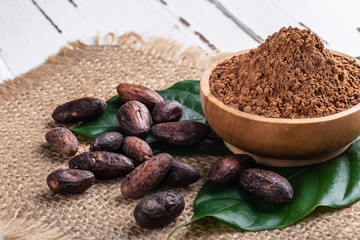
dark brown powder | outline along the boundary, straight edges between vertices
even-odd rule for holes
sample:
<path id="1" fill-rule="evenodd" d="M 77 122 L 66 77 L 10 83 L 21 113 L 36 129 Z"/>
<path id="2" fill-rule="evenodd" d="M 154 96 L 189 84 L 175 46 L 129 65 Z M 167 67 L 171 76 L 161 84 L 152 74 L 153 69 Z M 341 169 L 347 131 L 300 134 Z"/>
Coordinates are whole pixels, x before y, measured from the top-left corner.
<path id="1" fill-rule="evenodd" d="M 319 38 L 308 30 L 301 30 L 297 28 L 290 27 L 282 29 L 268 38 L 263 44 L 247 53 L 233 57 L 219 64 L 212 73 L 209 80 L 211 93 L 224 103 L 236 109 L 249 113 L 275 118 L 306 118 L 326 116 L 346 110 L 360 102 L 360 67 L 355 62 L 333 54 L 328 50 L 324 48 L 324 45 Z"/>

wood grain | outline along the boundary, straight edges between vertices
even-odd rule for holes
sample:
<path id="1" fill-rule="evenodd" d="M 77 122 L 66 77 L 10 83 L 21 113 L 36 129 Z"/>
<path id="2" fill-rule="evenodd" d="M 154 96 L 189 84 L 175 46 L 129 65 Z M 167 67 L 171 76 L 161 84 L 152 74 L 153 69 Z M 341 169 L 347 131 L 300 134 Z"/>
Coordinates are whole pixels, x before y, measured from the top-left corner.
<path id="1" fill-rule="evenodd" d="M 0 47 L 1 49 L 0 56 L 11 73 L 15 76 L 25 72 L 38 65 L 39 65 L 50 55 L 56 54 L 62 46 L 66 45 L 66 41 L 59 33 L 44 17 L 41 13 L 31 1 L 13 0 L 15 1 L 2 1 L 0 9 Z"/>
<path id="2" fill-rule="evenodd" d="M 191 25 L 190 27 L 196 37 L 198 37 L 207 43 L 208 42 L 216 48 L 222 51 L 236 51 L 257 46 L 259 44 L 255 40 L 241 29 L 230 19 L 221 12 L 215 5 L 208 1 L 196 1 L 186 0 L 180 1 L 172 0 L 168 0 L 166 8 L 178 17 L 184 18 Z"/>
<path id="3" fill-rule="evenodd" d="M 360 15 L 358 11 L 360 7 L 360 2 L 355 0 L 333 1 L 315 1 L 307 0 L 301 1 L 271 0 L 245 1 L 229 0 L 204 0 L 192 1 L 160 0 L 148 1 L 144 0 L 130 1 L 106 0 L 51 0 L 0 0 L 0 82 L 5 79 L 14 77 L 39 65 L 49 56 L 54 54 L 69 41 L 74 41 L 78 39 L 89 44 L 94 42 L 97 33 L 104 37 L 109 31 L 119 35 L 131 31 L 135 31 L 144 37 L 159 36 L 174 38 L 188 46 L 196 45 L 203 49 L 235 52 L 244 49 L 255 47 L 269 35 L 283 27 L 291 25 L 303 28 L 308 28 L 319 35 L 330 49 L 336 49 L 353 56 L 360 56 L 360 33 L 359 29 Z"/>

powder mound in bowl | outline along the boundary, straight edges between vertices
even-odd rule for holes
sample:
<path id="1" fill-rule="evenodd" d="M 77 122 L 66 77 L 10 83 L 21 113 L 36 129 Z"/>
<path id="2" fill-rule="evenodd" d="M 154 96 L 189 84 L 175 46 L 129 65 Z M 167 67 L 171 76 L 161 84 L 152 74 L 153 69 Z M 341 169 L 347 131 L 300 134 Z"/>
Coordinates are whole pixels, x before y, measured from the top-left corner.
<path id="1" fill-rule="evenodd" d="M 360 67 L 355 62 L 333 54 L 327 49 L 319 38 L 308 30 L 301 30 L 297 28 L 289 27 L 281 30 L 268 37 L 264 43 L 247 53 L 235 56 L 217 65 L 210 76 L 209 80 L 210 90 L 212 94 L 225 104 L 241 111 L 273 118 L 309 118 L 326 116 L 340 112 L 360 103 Z"/>

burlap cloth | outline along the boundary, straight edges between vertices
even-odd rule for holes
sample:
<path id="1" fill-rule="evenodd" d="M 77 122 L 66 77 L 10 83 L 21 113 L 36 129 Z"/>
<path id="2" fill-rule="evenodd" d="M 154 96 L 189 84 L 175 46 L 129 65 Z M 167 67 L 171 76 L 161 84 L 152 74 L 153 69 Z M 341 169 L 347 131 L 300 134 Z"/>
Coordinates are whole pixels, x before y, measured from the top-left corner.
<path id="1" fill-rule="evenodd" d="M 48 188 L 45 181 L 47 175 L 53 170 L 67 167 L 68 159 L 51 150 L 45 141 L 44 136 L 47 131 L 56 125 L 51 117 L 51 113 L 57 105 L 73 99 L 87 96 L 100 98 L 105 100 L 115 95 L 117 84 L 121 82 L 137 83 L 156 89 L 163 89 L 170 86 L 177 81 L 188 79 L 199 79 L 206 65 L 213 60 L 215 53 L 207 53 L 195 47 L 186 49 L 175 42 L 158 38 L 144 41 L 137 34 L 131 33 L 118 38 L 110 34 L 110 44 L 88 46 L 78 42 L 72 43 L 60 51 L 58 55 L 51 57 L 41 66 L 12 80 L 0 85 L 0 126 L 1 130 L 0 147 L 0 234 L 5 239 L 165 239 L 174 228 L 189 220 L 193 213 L 192 203 L 198 190 L 205 181 L 209 167 L 216 157 L 189 157 L 180 159 L 193 165 L 200 171 L 202 178 L 196 183 L 186 188 L 161 188 L 156 190 L 176 190 L 185 197 L 186 208 L 176 221 L 161 229 L 149 230 L 139 228 L 134 220 L 132 212 L 139 200 L 126 200 L 121 197 L 120 190 L 121 179 L 105 181 L 99 181 L 82 195 L 55 195 Z M 242 232 L 226 226 L 212 219 L 202 220 L 178 231 L 173 239 L 353 239 L 360 239 L 360 203 L 355 203 L 349 207 L 336 210 L 325 209 L 319 210 L 293 225 L 279 230 L 256 232 Z M 80 136 L 81 146 L 79 152 L 87 151 L 91 141 Z"/>

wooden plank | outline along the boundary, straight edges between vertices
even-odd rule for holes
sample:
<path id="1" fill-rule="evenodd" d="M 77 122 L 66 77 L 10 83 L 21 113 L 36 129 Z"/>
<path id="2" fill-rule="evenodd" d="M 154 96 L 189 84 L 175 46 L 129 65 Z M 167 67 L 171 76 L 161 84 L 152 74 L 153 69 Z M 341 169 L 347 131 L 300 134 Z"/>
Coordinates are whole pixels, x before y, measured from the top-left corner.
<path id="1" fill-rule="evenodd" d="M 318 35 L 323 41 L 327 48 L 334 49 L 353 55 L 360 55 L 360 35 L 357 29 L 359 26 L 360 16 L 357 12 L 360 7 L 360 2 L 347 0 L 341 1 L 318 1 L 306 0 L 302 1 L 272 0 L 259 0 L 255 1 L 247 0 L 242 1 L 230 0 L 215 0 L 211 2 L 218 2 L 231 12 L 234 17 L 246 23 L 253 31 L 264 39 L 284 26 L 292 26 L 302 28 L 308 28 Z"/>
<path id="2" fill-rule="evenodd" d="M 188 33 L 186 27 L 182 26 L 177 19 L 175 20 L 169 16 L 168 12 L 163 9 L 158 5 L 163 5 L 162 2 L 141 0 L 137 1 L 127 1 L 107 0 L 100 1 L 94 0 L 77 0 L 76 2 L 78 11 L 91 25 L 94 29 L 99 30 L 100 34 L 104 35 L 110 32 L 120 35 L 124 34 L 125 32 L 134 31 L 142 35 L 146 38 L 152 36 L 160 36 L 174 38 L 188 45 L 197 45 L 203 48 L 207 48 L 207 45 L 191 34 Z M 95 30 L 92 34 L 96 34 Z"/>
<path id="3" fill-rule="evenodd" d="M 8 79 L 12 79 L 13 77 L 13 75 L 9 70 L 6 65 L 4 61 L 0 58 L 0 83 L 4 82 L 3 81 L 3 80 Z"/>
<path id="4" fill-rule="evenodd" d="M 88 44 L 94 43 L 98 28 L 94 27 L 92 23 L 87 20 L 79 10 L 77 1 L 54 0 L 50 1 L 46 0 L 36 0 L 39 6 L 46 12 L 62 31 L 62 35 L 66 40 L 71 41 L 80 40 Z M 93 10 L 95 13 L 96 9 Z"/>
<path id="5" fill-rule="evenodd" d="M 356 56 L 360 56 L 360 16 L 357 12 L 360 7 L 360 2 L 347 0 L 341 1 L 318 1 L 304 0 L 300 2 L 281 0 L 274 1 L 262 0 L 253 1 L 249 0 L 238 1 L 234 0 L 210 0 L 190 1 L 160 0 L 148 1 L 144 0 L 132 1 L 104 0 L 55 0 L 51 1 L 41 0 L 1 0 L 0 15 L 0 80 L 18 75 L 40 64 L 49 56 L 56 53 L 62 45 L 66 45 L 67 40 L 72 41 L 79 39 L 87 43 L 93 43 L 98 30 L 102 36 L 109 32 L 113 32 L 118 35 L 131 31 L 136 31 L 146 37 L 157 35 L 177 39 L 188 45 L 197 45 L 205 49 L 217 48 L 223 51 L 234 51 L 257 46 L 258 42 L 284 26 L 308 27 L 328 43 L 328 47 Z"/>
<path id="6" fill-rule="evenodd" d="M 15 76 L 25 72 L 39 65 L 50 55 L 57 53 L 60 47 L 66 44 L 66 42 L 59 32 L 54 27 L 42 14 L 36 6 L 30 0 L 26 1 L 20 0 L 14 0 L 10 1 L 2 1 L 0 11 L 0 24 L 1 28 L 0 35 L 0 49 L 1 47 L 0 57 L 8 68 L 11 73 Z M 4 79 L 2 75 L 0 79 Z"/>
<path id="7" fill-rule="evenodd" d="M 264 40 L 270 35 L 285 26 L 301 27 L 298 22 L 298 21 L 276 6 L 271 2 L 267 0 L 256 0 L 258 1 L 246 0 L 241 1 L 233 0 L 219 0 L 215 1 L 220 3 L 233 14 L 236 19 L 239 19 L 247 24 L 248 27 L 250 28 Z"/>
<path id="8" fill-rule="evenodd" d="M 103 36 L 108 32 L 113 32 L 119 35 L 129 31 L 136 31 L 145 35 L 145 37 L 156 35 L 178 39 L 188 45 L 197 45 L 205 49 L 209 46 L 202 41 L 184 26 L 167 11 L 160 7 L 158 2 L 141 1 L 133 2 L 128 1 L 122 2 L 114 0 L 106 0 L 101 2 L 93 0 L 87 1 L 72 1 L 56 0 L 52 1 L 36 0 L 23 1 L 19 0 L 6 2 L 0 10 L 0 26 L 4 26 L 0 33 L 0 45 L 4 50 L 0 55 L 5 60 L 4 65 L 9 65 L 10 70 L 16 75 L 23 73 L 40 64 L 49 56 L 56 53 L 61 46 L 66 45 L 66 40 L 73 41 L 79 39 L 87 43 L 93 43 L 98 30 Z M 7 73 L 2 79 L 9 77 Z"/>
<path id="9" fill-rule="evenodd" d="M 216 0 L 208 0 L 212 3 L 227 17 L 232 21 L 241 29 L 247 34 L 255 40 L 256 42 L 261 43 L 265 40 L 262 38 L 243 22 L 229 11 L 222 3 Z"/>
<path id="10" fill-rule="evenodd" d="M 48 21 L 61 35 L 62 31 L 53 21 L 47 13 L 45 13 L 45 11 L 39 6 L 35 0 L 31 0 L 31 1 L 34 5 Z"/>
<path id="11" fill-rule="evenodd" d="M 60 0 L 49 1 L 37 0 L 25 1 L 15 0 L 5 2 L 0 9 L 0 24 L 1 28 L 0 37 L 0 46 L 3 50 L 0 54 L 4 61 L 3 66 L 9 65 L 10 71 L 3 71 L 0 75 L 0 79 L 4 79 L 10 77 L 23 73 L 40 64 L 49 56 L 55 54 L 61 46 L 66 45 L 66 40 L 73 41 L 79 39 L 87 43 L 93 43 L 98 30 L 103 36 L 108 32 L 113 32 L 119 35 L 129 31 L 136 31 L 144 33 L 145 37 L 156 35 L 178 39 L 188 45 L 198 45 L 207 49 L 207 45 L 188 31 L 176 20 L 169 16 L 168 12 L 157 6 L 158 2 L 152 3 L 148 1 L 132 2 L 121 2 L 113 0 L 100 1 L 80 1 L 72 2 Z M 8 72 L 13 72 L 13 75 L 9 75 Z"/>
<path id="12" fill-rule="evenodd" d="M 166 4 L 162 7 L 169 9 L 176 19 L 184 19 L 189 25 L 195 35 L 196 35 L 205 42 L 207 41 L 221 51 L 237 51 L 257 46 L 259 44 L 255 40 L 241 29 L 230 19 L 221 12 L 215 5 L 210 2 L 205 0 L 200 1 L 182 0 L 184 1 L 166 0 Z"/>

